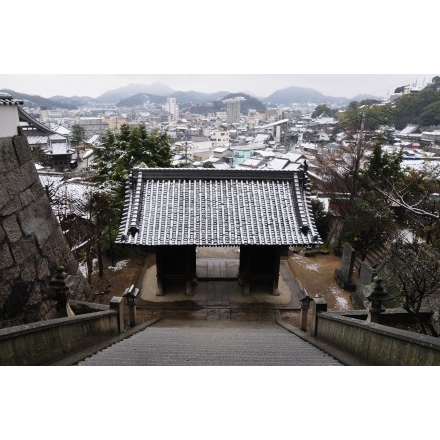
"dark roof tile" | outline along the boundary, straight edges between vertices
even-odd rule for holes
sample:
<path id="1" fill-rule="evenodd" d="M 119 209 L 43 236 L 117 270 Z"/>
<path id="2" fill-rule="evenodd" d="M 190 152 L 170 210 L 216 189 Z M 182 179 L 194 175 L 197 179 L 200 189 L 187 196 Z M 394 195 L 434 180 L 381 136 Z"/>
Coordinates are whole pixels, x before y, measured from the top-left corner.
<path id="1" fill-rule="evenodd" d="M 263 245 L 303 246 L 317 244 L 321 242 L 309 210 L 310 199 L 303 171 L 232 170 L 168 169 L 135 168 L 131 171 L 133 184 L 127 186 L 125 209 L 116 242 L 135 245 L 151 246 L 176 245 L 218 246 Z M 305 226 L 309 227 L 306 233 L 300 231 Z"/>

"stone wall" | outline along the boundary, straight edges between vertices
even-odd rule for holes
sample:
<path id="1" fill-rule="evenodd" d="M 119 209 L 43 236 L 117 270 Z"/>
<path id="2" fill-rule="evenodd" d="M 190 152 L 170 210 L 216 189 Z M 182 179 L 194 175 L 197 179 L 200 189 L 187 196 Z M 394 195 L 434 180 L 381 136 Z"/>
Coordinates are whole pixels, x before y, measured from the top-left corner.
<path id="1" fill-rule="evenodd" d="M 75 352 L 106 340 L 120 334 L 119 309 L 112 310 L 111 305 L 94 312 L 67 318 L 61 318 L 0 329 L 0 366 L 26 366 L 51 365 L 58 360 Z M 122 297 L 118 303 L 122 305 Z"/>
<path id="2" fill-rule="evenodd" d="M 56 317 L 55 303 L 47 298 L 49 279 L 55 274 L 57 266 L 64 265 L 68 274 L 73 276 L 73 284 L 70 288 L 69 299 L 93 301 L 93 295 L 89 286 L 79 270 L 78 265 L 70 250 L 48 200 L 45 191 L 40 182 L 26 137 L 21 134 L 17 136 L 0 138 L 0 328 L 48 319 Z"/>
<path id="3" fill-rule="evenodd" d="M 366 365 L 387 366 L 440 366 L 440 338 L 420 334 L 346 316 L 344 312 L 323 312 L 317 314 L 314 326 L 314 336 L 318 339 L 348 352 L 362 360 Z M 351 311 L 347 313 L 354 315 Z"/>

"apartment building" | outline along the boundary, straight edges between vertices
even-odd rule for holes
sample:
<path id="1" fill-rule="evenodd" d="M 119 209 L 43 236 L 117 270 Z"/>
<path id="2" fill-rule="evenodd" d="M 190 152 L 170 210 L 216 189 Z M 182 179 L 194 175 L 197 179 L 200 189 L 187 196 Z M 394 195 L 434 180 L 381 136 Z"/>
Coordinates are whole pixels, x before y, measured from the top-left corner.
<path id="1" fill-rule="evenodd" d="M 104 118 L 96 117 L 80 117 L 77 122 L 84 130 L 84 138 L 87 139 L 91 138 L 94 134 L 105 134 L 109 128 L 109 123 Z"/>

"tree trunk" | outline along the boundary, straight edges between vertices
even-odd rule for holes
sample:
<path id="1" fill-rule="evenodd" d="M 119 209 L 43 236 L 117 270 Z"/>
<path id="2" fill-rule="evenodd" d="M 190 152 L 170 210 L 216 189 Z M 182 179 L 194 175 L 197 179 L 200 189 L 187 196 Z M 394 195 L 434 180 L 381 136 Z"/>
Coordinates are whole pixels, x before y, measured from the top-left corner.
<path id="1" fill-rule="evenodd" d="M 103 260 L 102 247 L 100 241 L 98 240 L 97 246 L 97 250 L 98 268 L 98 272 L 99 278 L 103 278 L 104 273 L 103 264 Z"/>
<path id="2" fill-rule="evenodd" d="M 86 250 L 86 256 L 87 276 L 87 280 L 90 285 L 91 283 L 91 279 L 93 268 L 93 262 L 91 254 L 91 249 L 89 245 L 87 245 Z"/>

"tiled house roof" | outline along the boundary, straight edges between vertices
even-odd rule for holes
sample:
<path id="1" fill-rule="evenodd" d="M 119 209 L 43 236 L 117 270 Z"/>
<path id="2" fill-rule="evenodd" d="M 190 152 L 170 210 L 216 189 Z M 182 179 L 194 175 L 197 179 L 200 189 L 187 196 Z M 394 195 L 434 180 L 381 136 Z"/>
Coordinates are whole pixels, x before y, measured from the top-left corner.
<path id="1" fill-rule="evenodd" d="M 27 123 L 28 127 L 35 131 L 36 131 L 40 132 L 37 134 L 47 135 L 54 134 L 55 132 L 47 126 L 37 120 L 25 111 L 22 108 L 18 107 L 19 121 Z"/>
<path id="2" fill-rule="evenodd" d="M 23 104 L 23 100 L 21 100 L 13 99 L 10 94 L 5 93 L 1 92 L 3 93 L 0 93 L 0 104 L 1 106 L 14 105 L 18 106 Z"/>
<path id="3" fill-rule="evenodd" d="M 124 213 L 116 242 L 126 244 L 152 246 L 175 245 L 219 246 L 261 245 L 305 246 L 321 243 L 314 221 L 311 217 L 311 206 L 308 190 L 303 171 L 183 169 L 133 168 L 127 187 Z"/>

